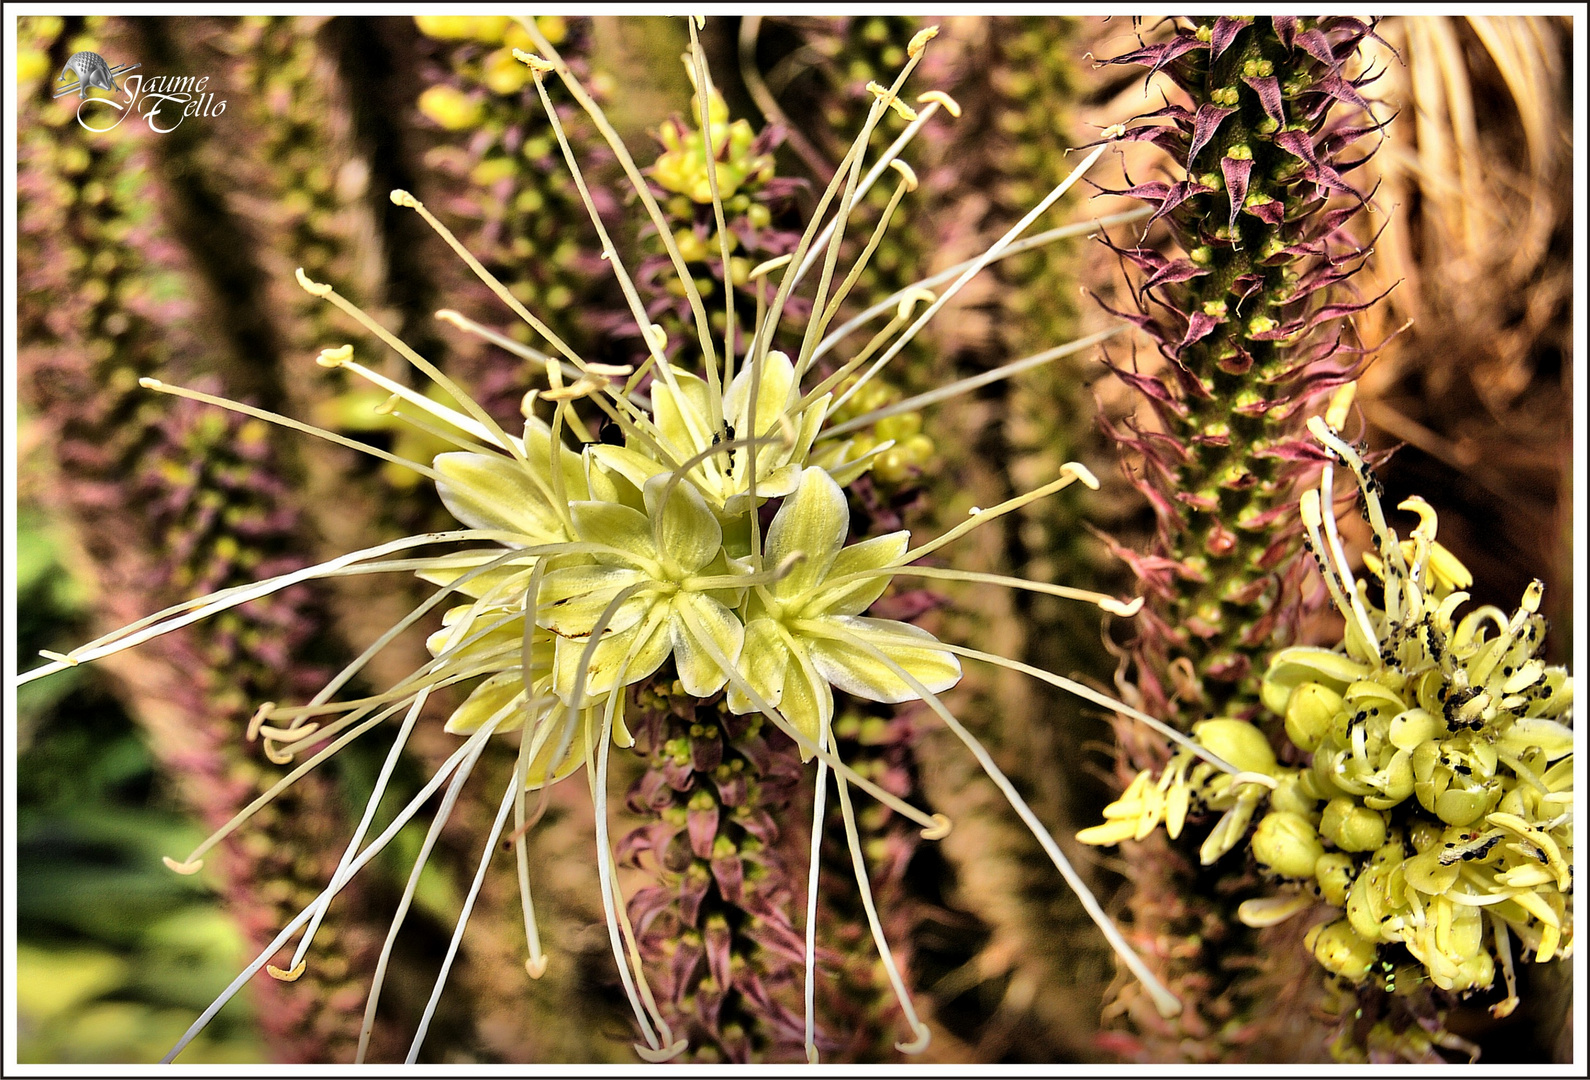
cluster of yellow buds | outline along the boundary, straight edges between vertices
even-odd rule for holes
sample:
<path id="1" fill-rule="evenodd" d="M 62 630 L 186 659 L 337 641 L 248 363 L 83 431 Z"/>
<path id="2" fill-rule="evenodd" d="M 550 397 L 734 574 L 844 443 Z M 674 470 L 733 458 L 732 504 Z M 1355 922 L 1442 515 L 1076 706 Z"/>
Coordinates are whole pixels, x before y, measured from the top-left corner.
<path id="1" fill-rule="evenodd" d="M 466 41 L 499 46 L 482 59 L 480 81 L 495 94 L 510 95 L 517 93 L 531 82 L 528 69 L 514 57 L 514 49 L 531 50 L 535 47 L 530 35 L 509 16 L 415 16 L 416 25 L 424 35 L 439 40 Z M 417 101 L 421 112 L 447 130 L 460 130 L 476 126 L 484 116 L 481 105 L 462 91 L 444 84 L 428 87 Z M 536 16 L 537 29 L 554 44 L 561 44 L 567 36 L 567 22 L 562 16 Z"/>
<path id="2" fill-rule="evenodd" d="M 709 91 L 708 118 L 713 134 L 712 146 L 719 198 L 729 201 L 744 184 L 764 184 L 774 176 L 775 165 L 772 153 L 756 153 L 756 136 L 747 120 L 742 118 L 730 122 L 728 105 L 715 88 Z M 651 176 L 665 190 L 687 197 L 697 204 L 710 205 L 714 199 L 707 166 L 706 139 L 697 126 L 701 113 L 699 90 L 692 97 L 689 124 L 674 118 L 664 122 L 657 133 L 666 151 L 654 163 Z M 693 85 L 696 80 L 694 68 L 687 55 L 684 65 Z"/>
<path id="3" fill-rule="evenodd" d="M 877 456 L 873 471 L 875 478 L 886 484 L 897 485 L 921 473 L 933 459 L 936 447 L 931 437 L 922 432 L 922 413 L 913 411 L 885 416 L 872 425 L 850 436 L 843 449 L 836 447 L 834 451 L 851 458 L 872 452 L 887 443 L 892 443 Z M 830 418 L 835 426 L 886 408 L 901 400 L 902 394 L 899 389 L 880 379 L 869 380 L 853 393 L 847 395 L 857 380 L 852 375 L 838 384 L 837 395 L 840 403 Z"/>
<path id="4" fill-rule="evenodd" d="M 1381 588 L 1382 603 L 1371 602 L 1369 581 L 1355 581 L 1330 513 L 1335 462 L 1324 467 L 1319 490 L 1305 492 L 1300 506 L 1310 549 L 1347 628 L 1340 648 L 1292 647 L 1276 653 L 1263 681 L 1262 703 L 1284 721 L 1287 738 L 1310 758 L 1301 769 L 1281 769 L 1259 729 L 1236 719 L 1207 720 L 1194 730 L 1198 742 L 1274 788 L 1210 770 L 1182 749 L 1159 776 L 1144 771 L 1104 813 L 1106 822 L 1078 833 L 1081 841 L 1101 845 L 1145 837 L 1163 820 L 1174 838 L 1191 811 L 1226 810 L 1200 852 L 1206 865 L 1237 845 L 1262 799 L 1269 803 L 1248 843 L 1259 867 L 1290 883 L 1281 893 L 1243 903 L 1238 915 L 1251 926 L 1270 925 L 1324 902 L 1337 910 L 1309 932 L 1305 944 L 1324 968 L 1357 984 L 1384 975 L 1385 989 L 1396 992 L 1399 967 L 1404 990 L 1423 978 L 1448 993 L 1487 990 L 1501 968 L 1509 993 L 1492 1011 L 1506 1016 L 1517 1004 L 1510 933 L 1541 963 L 1572 949 L 1573 769 L 1572 678 L 1540 658 L 1547 621 L 1538 613 L 1543 585 L 1532 582 L 1512 615 L 1487 604 L 1458 617 L 1473 577 L 1436 539 L 1437 515 L 1422 498 L 1399 504 L 1421 518 L 1407 542 L 1391 532 L 1379 501 L 1379 484 L 1357 451 L 1317 417 L 1309 429 L 1354 474 L 1378 550 L 1364 561 Z"/>

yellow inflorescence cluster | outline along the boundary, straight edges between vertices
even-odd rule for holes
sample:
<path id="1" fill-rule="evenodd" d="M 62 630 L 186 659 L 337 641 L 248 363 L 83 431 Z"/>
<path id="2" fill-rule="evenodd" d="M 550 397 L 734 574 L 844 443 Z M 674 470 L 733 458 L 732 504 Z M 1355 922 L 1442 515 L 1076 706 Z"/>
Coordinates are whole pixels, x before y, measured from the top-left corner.
<path id="1" fill-rule="evenodd" d="M 874 476 L 883 483 L 897 485 L 922 472 L 934 458 L 935 444 L 931 437 L 922 432 L 922 413 L 913 411 L 884 417 L 875 424 L 851 436 L 843 453 L 853 457 L 870 453 L 886 442 L 894 443 L 877 456 L 873 471 Z M 902 398 L 901 390 L 881 380 L 869 381 L 848 398 L 844 398 L 857 379 L 853 376 L 841 382 L 835 391 L 842 402 L 830 418 L 836 426 L 893 404 Z"/>
<path id="2" fill-rule="evenodd" d="M 1493 1011 L 1503 1016 L 1517 1006 L 1510 933 L 1541 963 L 1570 952 L 1572 945 L 1573 773 L 1572 678 L 1541 658 L 1547 621 L 1538 612 L 1543 586 L 1533 582 L 1512 614 L 1487 604 L 1459 616 L 1473 578 L 1436 539 L 1436 513 L 1420 498 L 1399 505 L 1421 517 L 1409 540 L 1401 541 L 1385 523 L 1376 481 L 1357 452 L 1317 418 L 1310 425 L 1315 437 L 1354 472 L 1379 553 L 1364 556 L 1382 599 L 1372 603 L 1370 583 L 1354 581 L 1333 520 L 1321 511 L 1331 497 L 1334 466 L 1327 466 L 1319 491 L 1305 492 L 1301 514 L 1326 584 L 1347 625 L 1339 648 L 1293 647 L 1276 653 L 1263 681 L 1262 702 L 1284 720 L 1287 738 L 1310 758 L 1301 769 L 1279 769 L 1258 729 L 1237 720 L 1209 720 L 1195 731 L 1200 742 L 1246 770 L 1267 774 L 1276 784 L 1248 844 L 1259 867 L 1292 883 L 1280 894 L 1244 903 L 1239 915 L 1252 926 L 1269 925 L 1324 902 L 1336 910 L 1311 930 L 1305 943 L 1324 968 L 1357 984 L 1382 978 L 1393 992 L 1400 962 L 1405 989 L 1423 978 L 1450 993 L 1489 989 L 1500 966 L 1509 994 Z M 1201 852 L 1207 864 L 1237 844 L 1264 789 L 1223 775 L 1213 778 L 1184 751 L 1155 779 L 1145 771 L 1105 813 L 1106 822 L 1078 834 L 1082 841 L 1101 845 L 1143 838 L 1161 821 L 1177 836 L 1190 808 L 1228 809 Z"/>

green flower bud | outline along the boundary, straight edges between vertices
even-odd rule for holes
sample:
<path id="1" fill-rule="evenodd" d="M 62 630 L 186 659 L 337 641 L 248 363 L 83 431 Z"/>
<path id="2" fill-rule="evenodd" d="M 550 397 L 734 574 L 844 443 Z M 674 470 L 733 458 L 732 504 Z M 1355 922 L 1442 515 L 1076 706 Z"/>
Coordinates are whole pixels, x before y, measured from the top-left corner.
<path id="1" fill-rule="evenodd" d="M 1305 783 L 1305 773 L 1298 771 L 1287 771 L 1278 778 L 1278 787 L 1270 794 L 1270 808 L 1275 811 L 1290 813 L 1304 817 L 1312 822 L 1317 818 L 1317 804 L 1320 800 L 1308 788 Z"/>
<path id="2" fill-rule="evenodd" d="M 1375 945 L 1362 937 L 1344 920 L 1337 921 L 1311 929 L 1305 939 L 1305 946 L 1327 970 L 1356 982 L 1363 982 L 1372 970 L 1376 957 Z"/>
<path id="3" fill-rule="evenodd" d="M 1194 726 L 1193 733 L 1199 743 L 1238 769 L 1245 771 L 1273 774 L 1277 767 L 1276 759 L 1263 733 L 1247 722 L 1228 718 L 1218 718 L 1204 721 Z"/>
<path id="4" fill-rule="evenodd" d="M 1354 878 L 1354 863 L 1350 856 L 1340 853 L 1328 853 L 1321 856 L 1315 863 L 1314 873 L 1324 899 L 1338 907 L 1344 907 Z"/>
<path id="5" fill-rule="evenodd" d="M 1288 738 L 1300 749 L 1311 752 L 1317 749 L 1321 741 L 1330 729 L 1332 719 L 1341 708 L 1343 700 L 1340 694 L 1319 683 L 1306 681 L 1294 689 L 1286 706 L 1285 725 Z"/>
<path id="6" fill-rule="evenodd" d="M 1306 818 L 1298 814 L 1276 811 L 1267 815 L 1259 822 L 1251 841 L 1251 849 L 1260 864 L 1273 872 L 1286 877 L 1303 878 L 1313 876 L 1317 860 L 1325 853 L 1316 831 Z"/>
<path id="7" fill-rule="evenodd" d="M 1346 797 L 1338 797 L 1331 800 L 1324 810 L 1319 831 L 1343 851 L 1360 852 L 1377 849 L 1386 842 L 1386 821 L 1382 814 L 1358 804 Z"/>

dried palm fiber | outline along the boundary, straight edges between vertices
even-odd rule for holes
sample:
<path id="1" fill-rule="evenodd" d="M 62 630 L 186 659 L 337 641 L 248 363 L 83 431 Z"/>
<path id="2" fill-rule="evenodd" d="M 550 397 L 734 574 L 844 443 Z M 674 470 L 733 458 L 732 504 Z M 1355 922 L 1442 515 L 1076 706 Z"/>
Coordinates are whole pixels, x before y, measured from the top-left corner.
<path id="1" fill-rule="evenodd" d="M 1430 489 L 1454 550 L 1496 594 L 1475 599 L 1500 603 L 1519 594 L 1531 576 L 1543 577 L 1554 623 L 1569 623 L 1572 572 L 1568 545 L 1571 373 L 1571 154 L 1568 26 L 1560 17 L 1394 17 L 1382 29 L 1395 57 L 1382 48 L 1383 96 L 1401 110 L 1384 148 L 1372 162 L 1387 217 L 1372 270 L 1374 291 L 1399 280 L 1372 332 L 1382 336 L 1412 321 L 1386 348 L 1360 385 L 1366 414 L 1379 442 L 1408 444 L 1390 462 L 1383 477 L 1393 490 Z"/>
<path id="2" fill-rule="evenodd" d="M 1546 582 L 1545 604 L 1555 629 L 1548 646 L 1557 663 L 1570 656 L 1573 626 L 1572 503 L 1572 155 L 1569 22 L 1559 16 L 1397 16 L 1382 23 L 1378 61 L 1386 70 L 1380 95 L 1401 111 L 1371 165 L 1386 218 L 1364 289 L 1373 293 L 1400 281 L 1365 331 L 1377 339 L 1398 330 L 1360 383 L 1372 446 L 1403 445 L 1380 472 L 1394 498 L 1408 491 L 1426 491 L 1443 524 L 1442 539 L 1476 575 L 1475 602 L 1507 605 L 1535 576 Z M 1571 980 L 1555 967 L 1524 966 L 1524 1007 L 1503 1026 L 1475 1007 L 1452 1019 L 1483 1046 L 1525 1043 L 1541 1056 L 1569 1060 Z"/>
<path id="3" fill-rule="evenodd" d="M 181 197 L 162 181 L 161 138 L 128 123 L 114 142 L 83 131 L 70 103 L 51 103 L 46 80 L 23 86 L 19 181 L 20 271 L 26 301 L 20 309 L 21 394 L 38 416 L 55 479 L 44 494 L 52 512 L 69 524 L 103 617 L 121 623 L 197 589 L 214 588 L 309 562 L 299 509 L 289 494 L 294 463 L 261 426 L 189 410 L 153 411 L 135 388 L 140 375 L 177 373 L 235 385 L 237 393 L 269 396 L 269 377 L 244 361 L 232 342 L 202 333 L 219 315 L 202 259 L 187 248 Z M 229 616 L 204 636 L 169 638 L 136 660 L 111 667 L 118 694 L 147 733 L 154 756 L 194 812 L 212 828 L 221 824 L 263 787 L 269 775 L 242 737 L 255 699 L 301 692 L 324 676 L 319 645 L 328 619 L 321 598 L 303 590 Z M 218 881 L 249 940 L 263 944 L 288 909 L 310 897 L 332 867 L 320 854 L 344 824 L 338 780 L 324 775 L 301 787 L 262 821 L 259 834 L 221 846 Z M 284 1061 L 322 1060 L 343 1054 L 357 1030 L 358 972 L 376 941 L 366 887 L 358 887 L 327 925 L 328 961 L 294 986 L 274 982 L 256 988 L 260 1024 L 274 1055 Z M 137 54 L 136 38 L 123 20 L 32 18 L 20 25 L 22 48 L 48 53 L 51 73 L 70 52 L 86 48 L 114 55 Z"/>

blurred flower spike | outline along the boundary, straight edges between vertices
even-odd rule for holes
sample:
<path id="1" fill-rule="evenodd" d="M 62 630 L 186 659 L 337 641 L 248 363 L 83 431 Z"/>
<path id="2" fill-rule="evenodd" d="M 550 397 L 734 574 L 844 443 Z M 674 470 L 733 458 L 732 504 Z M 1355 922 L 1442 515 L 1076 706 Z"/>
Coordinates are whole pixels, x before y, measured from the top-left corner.
<path id="1" fill-rule="evenodd" d="M 947 98 L 925 94 L 908 130 L 863 174 L 871 134 L 922 56 L 921 35 L 892 86 L 876 93 L 866 120 L 792 254 L 755 269 L 726 293 L 726 335 L 715 340 L 704 302 L 642 173 L 600 109 L 533 21 L 486 28 L 513 39 L 521 29 L 538 52 L 519 50 L 583 198 L 587 187 L 546 85 L 553 75 L 601 131 L 668 252 L 694 317 L 701 372 L 679 368 L 588 197 L 587 210 L 649 354 L 635 369 L 585 361 L 499 283 L 415 197 L 395 190 L 391 201 L 418 213 L 547 345 L 542 353 L 447 310 L 437 317 L 541 364 L 548 384 L 523 396 L 523 429 L 510 433 L 460 386 L 337 291 L 299 271 L 299 283 L 402 355 L 431 386 L 419 391 L 360 362 L 349 345 L 326 348 L 317 362 L 362 377 L 390 397 L 379 408 L 424 435 L 395 445 L 451 448 L 420 461 L 247 405 L 145 378 L 144 387 L 266 419 L 373 455 L 430 480 L 462 528 L 396 539 L 287 575 L 213 593 L 152 615 L 26 673 L 23 682 L 111 654 L 304 580 L 381 573 L 413 574 L 438 588 L 304 705 L 262 704 L 248 730 L 273 760 L 295 768 L 172 869 L 196 873 L 207 851 L 300 777 L 379 724 L 401 725 L 376 788 L 331 881 L 194 1024 L 168 1057 L 169 1061 L 262 966 L 281 980 L 302 975 L 316 930 L 337 892 L 445 787 L 386 942 L 367 1003 L 359 1056 L 363 1060 L 390 955 L 428 856 L 467 778 L 495 735 L 517 739 L 517 761 L 407 1060 L 417 1056 L 489 864 L 512 814 L 531 977 L 545 973 L 523 838 L 526 794 L 585 769 L 596 802 L 597 864 L 613 955 L 649 1062 L 685 1051 L 655 1004 L 617 881 L 606 808 L 610 751 L 633 745 L 624 715 L 630 687 L 707 699 L 726 691 L 729 710 L 770 721 L 816 764 L 815 822 L 821 827 L 828 772 L 834 772 L 846 833 L 876 944 L 910 1029 L 898 1049 L 919 1053 L 929 1041 L 873 910 L 849 789 L 857 786 L 939 840 L 951 822 L 902 800 L 847 766 L 833 751 L 834 689 L 875 702 L 923 701 L 976 756 L 1166 1016 L 1181 1008 L 1131 950 L 1032 810 L 938 695 L 959 682 L 962 658 L 1010 667 L 1150 724 L 1200 760 L 1191 782 L 1245 805 L 1256 781 L 1235 745 L 1186 736 L 1079 683 L 865 613 L 898 575 L 959 579 L 1082 600 L 1129 618 L 1142 603 L 1041 582 L 916 565 L 975 528 L 1074 484 L 1098 485 L 1081 465 L 913 547 L 906 531 L 852 543 L 844 487 L 866 473 L 894 443 L 848 435 L 1064 354 L 1065 348 L 868 412 L 843 411 L 949 299 L 1068 191 L 1104 151 L 1094 152 L 993 246 L 954 270 L 937 295 L 917 283 L 867 309 L 895 316 L 846 361 L 818 363 L 867 320 L 830 327 L 878 238 L 844 276 L 835 272 L 852 212 L 879 178 L 895 178 L 897 200 L 917 183 L 896 157 Z M 700 133 L 676 131 L 655 171 L 665 188 L 674 169 L 692 197 L 711 202 L 723 240 L 723 198 L 736 184 L 700 146 L 726 147 L 731 161 L 750 132 L 728 122 L 691 25 L 690 64 Z M 468 691 L 446 723 L 463 741 L 413 800 L 377 831 L 374 818 L 387 781 L 431 694 Z M 338 694 L 386 644 L 440 608 L 442 627 L 427 638 L 430 661 L 382 693 L 339 701 Z M 788 352 L 773 348 L 792 291 L 819 265 L 809 321 L 789 333 Z M 807 1057 L 817 1060 L 810 1015 L 815 945 L 807 926 Z M 750 340 L 735 340 L 736 302 L 755 306 Z M 266 963 L 298 935 L 286 967 Z"/>

